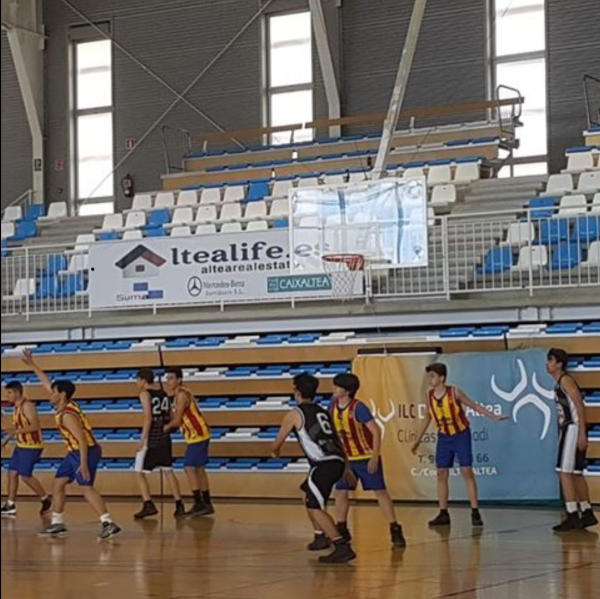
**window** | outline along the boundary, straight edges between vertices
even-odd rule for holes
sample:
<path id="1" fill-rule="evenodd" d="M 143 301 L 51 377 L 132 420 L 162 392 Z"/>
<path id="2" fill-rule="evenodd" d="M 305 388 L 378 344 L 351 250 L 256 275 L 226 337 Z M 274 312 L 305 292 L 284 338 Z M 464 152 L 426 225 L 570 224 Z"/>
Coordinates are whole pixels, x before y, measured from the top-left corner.
<path id="1" fill-rule="evenodd" d="M 309 11 L 270 16 L 267 23 L 267 110 L 269 126 L 275 126 L 313 121 L 313 91 L 311 18 Z M 283 131 L 271 134 L 271 144 L 289 143 L 292 139 L 292 131 Z M 307 141 L 313 138 L 313 129 L 301 129 L 293 132 L 293 141 Z"/>
<path id="2" fill-rule="evenodd" d="M 502 84 L 517 88 L 525 99 L 521 119 L 523 126 L 517 130 L 517 136 L 520 140 L 520 147 L 514 151 L 514 156 L 519 159 L 521 172 L 546 173 L 547 140 L 545 34 L 544 0 L 495 0 L 494 13 L 494 37 L 495 41 L 494 64 L 494 72 L 496 84 Z M 528 170 L 523 165 L 527 162 L 531 163 Z"/>
<path id="3" fill-rule="evenodd" d="M 108 39 L 107 40 L 77 41 L 73 43 L 73 94 L 74 194 L 78 213 L 89 215 L 111 213 L 114 209 L 113 148 L 112 67 L 111 43 Z"/>

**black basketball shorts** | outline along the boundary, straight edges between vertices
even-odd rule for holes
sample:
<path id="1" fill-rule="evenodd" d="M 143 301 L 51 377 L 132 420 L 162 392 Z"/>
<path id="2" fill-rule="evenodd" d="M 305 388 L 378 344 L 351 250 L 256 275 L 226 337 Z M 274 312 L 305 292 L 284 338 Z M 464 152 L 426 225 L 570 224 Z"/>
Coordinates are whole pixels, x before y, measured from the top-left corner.
<path id="1" fill-rule="evenodd" d="M 305 494 L 305 503 L 307 508 L 324 510 L 334 485 L 343 477 L 345 470 L 345 462 L 340 457 L 328 460 L 321 461 L 312 466 L 306 479 L 300 487 Z"/>

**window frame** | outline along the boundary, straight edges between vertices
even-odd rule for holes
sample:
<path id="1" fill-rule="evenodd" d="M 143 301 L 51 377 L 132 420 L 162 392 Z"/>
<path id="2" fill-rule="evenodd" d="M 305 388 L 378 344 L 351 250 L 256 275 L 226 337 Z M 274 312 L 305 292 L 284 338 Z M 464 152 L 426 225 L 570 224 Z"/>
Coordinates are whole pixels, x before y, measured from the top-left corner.
<path id="1" fill-rule="evenodd" d="M 114 100 L 115 96 L 114 81 L 114 47 L 110 38 L 101 35 L 91 27 L 72 27 L 68 34 L 69 52 L 68 68 L 69 72 L 69 107 L 71 171 L 70 176 L 70 192 L 71 214 L 78 214 L 81 206 L 85 204 L 97 204 L 108 203 L 112 204 L 112 210 L 114 214 L 116 198 L 115 188 L 116 182 L 113 173 L 112 178 L 112 194 L 88 198 L 80 197 L 79 170 L 78 126 L 79 118 L 91 115 L 110 114 L 112 135 L 111 143 L 112 149 L 112 168 L 114 168 L 115 149 L 115 119 Z M 110 77 L 111 85 L 110 104 L 92 108 L 77 109 L 77 79 L 78 75 L 77 52 L 78 45 L 97 41 L 108 41 L 110 45 Z M 108 23 L 98 24 L 101 29 L 109 33 Z"/>
<path id="2" fill-rule="evenodd" d="M 290 9 L 292 10 L 274 12 L 266 15 L 264 20 L 263 33 L 264 40 L 263 47 L 264 86 L 263 111 L 266 127 L 276 126 L 272 124 L 272 112 L 271 107 L 272 97 L 278 94 L 301 91 L 310 91 L 311 99 L 311 111 L 312 117 L 309 122 L 314 121 L 314 109 L 315 73 L 313 57 L 314 50 L 313 45 L 312 16 L 309 9 L 303 8 Z M 311 71 L 310 81 L 306 83 L 285 85 L 281 86 L 271 86 L 271 18 L 302 13 L 308 14 L 311 23 L 310 28 L 310 44 L 311 54 L 310 67 Z M 269 133 L 262 142 L 274 145 L 280 145 L 273 142 L 273 133 Z M 311 140 L 314 140 L 315 130 L 311 128 Z M 290 142 L 292 142 L 295 131 L 291 131 Z M 283 129 L 279 134 L 286 132 Z"/>

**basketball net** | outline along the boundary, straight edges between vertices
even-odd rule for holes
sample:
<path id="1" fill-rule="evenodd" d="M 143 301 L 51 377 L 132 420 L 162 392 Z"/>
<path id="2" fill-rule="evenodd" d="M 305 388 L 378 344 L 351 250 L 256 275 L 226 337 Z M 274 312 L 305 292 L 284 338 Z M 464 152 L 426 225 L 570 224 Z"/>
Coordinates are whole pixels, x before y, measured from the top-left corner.
<path id="1" fill-rule="evenodd" d="M 354 292 L 355 282 L 359 272 L 364 272 L 365 259 L 362 254 L 350 253 L 341 253 L 337 254 L 327 254 L 322 256 L 322 260 L 325 272 L 329 275 L 332 288 L 332 295 L 343 301 L 349 300 L 356 296 Z"/>

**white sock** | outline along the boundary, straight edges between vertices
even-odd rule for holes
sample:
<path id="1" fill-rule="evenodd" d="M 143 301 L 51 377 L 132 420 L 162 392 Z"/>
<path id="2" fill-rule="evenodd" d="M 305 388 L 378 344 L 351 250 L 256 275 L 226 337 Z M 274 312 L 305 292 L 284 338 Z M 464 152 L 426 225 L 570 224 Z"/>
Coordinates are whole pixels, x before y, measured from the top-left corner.
<path id="1" fill-rule="evenodd" d="M 8 498 L 6 502 L 8 506 L 10 506 L 14 507 L 16 505 L 15 502 L 16 501 L 8 500 Z"/>
<path id="2" fill-rule="evenodd" d="M 41 497 L 41 500 L 42 502 L 48 499 L 48 495 L 43 495 L 45 496 Z"/>
<path id="3" fill-rule="evenodd" d="M 63 513 L 52 512 L 51 523 L 52 525 L 59 524 L 63 524 Z"/>
<path id="4" fill-rule="evenodd" d="M 100 520 L 102 524 L 108 523 L 112 522 L 112 520 L 109 513 L 105 513 L 100 516 Z"/>
<path id="5" fill-rule="evenodd" d="M 579 506 L 581 511 L 585 511 L 591 509 L 591 503 L 587 501 L 583 501 L 579 503 Z"/>
<path id="6" fill-rule="evenodd" d="M 316 535 L 320 535 L 324 534 L 323 531 L 319 530 L 314 530 L 314 534 Z"/>
<path id="7" fill-rule="evenodd" d="M 577 507 L 577 502 L 573 501 L 571 502 L 566 502 L 565 507 L 566 505 L 566 510 L 568 514 L 576 513 L 578 508 Z"/>

